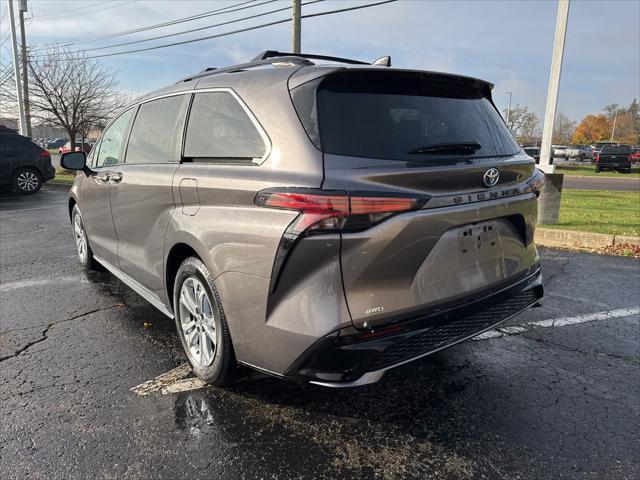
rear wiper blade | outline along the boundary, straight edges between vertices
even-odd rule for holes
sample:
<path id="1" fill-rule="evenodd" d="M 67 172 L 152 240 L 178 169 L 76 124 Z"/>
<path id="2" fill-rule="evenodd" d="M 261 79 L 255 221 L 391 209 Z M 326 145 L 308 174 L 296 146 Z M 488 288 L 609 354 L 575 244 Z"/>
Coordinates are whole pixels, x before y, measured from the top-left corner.
<path id="1" fill-rule="evenodd" d="M 453 154 L 462 152 L 463 153 L 472 153 L 482 148 L 481 145 L 478 141 L 470 141 L 467 142 L 438 143 L 415 148 L 406 153 L 411 154 L 429 154 L 436 153 Z"/>

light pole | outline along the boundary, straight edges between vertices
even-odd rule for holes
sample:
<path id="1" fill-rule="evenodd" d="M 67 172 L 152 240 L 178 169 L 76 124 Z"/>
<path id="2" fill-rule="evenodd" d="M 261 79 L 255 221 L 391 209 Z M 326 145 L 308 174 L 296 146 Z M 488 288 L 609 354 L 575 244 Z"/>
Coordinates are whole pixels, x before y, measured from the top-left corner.
<path id="1" fill-rule="evenodd" d="M 614 138 L 616 124 L 617 118 L 617 108 L 614 114 L 614 118 L 613 122 L 612 131 L 610 142 L 613 142 Z"/>
<path id="2" fill-rule="evenodd" d="M 19 123 L 19 130 L 21 135 L 27 135 L 26 121 L 25 116 L 23 100 L 23 91 L 21 86 L 20 73 L 20 68 L 18 60 L 18 52 L 13 4 L 13 0 L 7 0 L 12 47 L 12 53 L 15 79 L 16 89 L 16 96 L 18 105 Z"/>
<path id="3" fill-rule="evenodd" d="M 509 129 L 511 129 L 510 124 L 510 118 L 512 102 L 512 92 L 509 91 L 505 92 L 505 93 L 509 95 L 509 101 L 507 115 L 507 124 L 509 127 Z"/>
<path id="4" fill-rule="evenodd" d="M 563 179 L 563 174 L 555 174 L 555 166 L 551 164 L 551 147 L 557 103 L 567 25 L 569 12 L 569 0 L 558 0 L 558 7 L 550 73 L 541 147 L 539 167 L 545 174 L 546 182 L 539 198 L 538 207 L 538 223 L 545 224 L 557 224 L 559 219 L 561 194 Z"/>

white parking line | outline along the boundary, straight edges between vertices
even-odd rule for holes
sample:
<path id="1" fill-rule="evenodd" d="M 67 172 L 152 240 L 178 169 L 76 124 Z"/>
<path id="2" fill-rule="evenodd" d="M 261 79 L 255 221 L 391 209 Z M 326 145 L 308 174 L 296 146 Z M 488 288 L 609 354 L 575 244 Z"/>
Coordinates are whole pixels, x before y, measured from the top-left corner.
<path id="1" fill-rule="evenodd" d="M 475 337 L 474 340 L 484 340 L 520 334 L 538 327 L 546 328 L 551 327 L 558 327 L 602 320 L 634 316 L 640 314 L 640 307 L 633 307 L 568 317 L 563 317 L 527 323 L 519 326 L 503 327 L 485 332 Z M 186 363 L 176 368 L 132 388 L 130 390 L 140 396 L 145 396 L 151 393 L 160 392 L 164 395 L 199 389 L 207 385 L 201 380 L 193 377 L 187 378 L 191 372 L 190 364 Z"/>
<path id="2" fill-rule="evenodd" d="M 33 278 L 20 281 L 0 283 L 0 292 L 7 292 L 13 290 L 38 286 L 43 286 L 43 285 L 63 283 L 76 282 L 82 278 L 77 275 L 73 276 L 49 277 Z"/>
<path id="3" fill-rule="evenodd" d="M 44 207 L 27 208 L 23 209 L 9 210 L 0 210 L 0 214 L 7 213 L 11 213 L 29 211 L 47 209 L 54 208 L 58 208 L 66 205 L 67 204 L 59 203 L 61 204 L 57 204 Z"/>
<path id="4" fill-rule="evenodd" d="M 475 337 L 474 340 L 483 340 L 502 337 L 502 336 L 520 334 L 530 330 L 536 327 L 548 328 L 549 327 L 558 327 L 602 320 L 607 320 L 617 318 L 634 316 L 640 314 L 640 308 L 636 307 L 626 308 L 580 315 L 569 317 L 563 317 L 526 323 L 518 326 L 502 327 L 493 330 L 489 330 Z"/>

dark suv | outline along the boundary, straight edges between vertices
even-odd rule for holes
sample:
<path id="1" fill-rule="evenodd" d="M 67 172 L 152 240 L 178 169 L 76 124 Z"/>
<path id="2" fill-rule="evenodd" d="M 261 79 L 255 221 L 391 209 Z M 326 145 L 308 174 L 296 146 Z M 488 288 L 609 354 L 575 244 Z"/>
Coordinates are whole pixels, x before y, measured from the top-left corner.
<path id="1" fill-rule="evenodd" d="M 604 145 L 600 151 L 595 157 L 595 169 L 596 173 L 605 170 L 614 170 L 623 173 L 631 173 L 631 147 L 628 145 Z"/>
<path id="2" fill-rule="evenodd" d="M 0 187 L 10 187 L 21 194 L 32 194 L 37 192 L 41 187 L 43 183 L 55 177 L 55 170 L 52 164 L 49 152 L 32 142 L 30 138 L 20 135 L 14 130 L 0 125 Z"/>
<path id="3" fill-rule="evenodd" d="M 543 294 L 539 258 L 533 239 L 537 213 L 537 193 L 544 177 L 514 140 L 491 100 L 491 83 L 473 78 L 433 72 L 397 69 L 344 59 L 265 52 L 250 63 L 205 71 L 137 100 L 114 119 L 86 160 L 83 151 L 64 155 L 63 166 L 80 170 L 70 193 L 69 208 L 80 262 L 92 269 L 98 262 L 174 320 L 189 361 L 198 377 L 219 385 L 232 380 L 238 363 L 278 376 L 328 386 L 354 386 L 377 381 L 389 369 L 462 341 L 505 321 L 537 302 Z M 317 58 L 334 62 L 320 65 L 310 61 Z"/>

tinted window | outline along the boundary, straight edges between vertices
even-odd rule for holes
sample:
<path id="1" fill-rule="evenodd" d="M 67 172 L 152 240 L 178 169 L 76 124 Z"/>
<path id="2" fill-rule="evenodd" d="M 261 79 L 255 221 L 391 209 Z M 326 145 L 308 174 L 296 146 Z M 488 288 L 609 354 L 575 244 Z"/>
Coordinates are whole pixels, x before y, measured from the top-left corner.
<path id="1" fill-rule="evenodd" d="M 140 106 L 132 127 L 126 154 L 126 164 L 178 162 L 181 148 L 183 127 L 189 97 L 185 95 L 178 95 L 160 99 L 145 103 Z"/>
<path id="2" fill-rule="evenodd" d="M 264 154 L 266 149 L 263 139 L 244 109 L 230 93 L 224 92 L 195 93 L 190 113 L 185 144 L 184 157 L 196 158 L 243 159 L 247 160 L 260 159 Z"/>
<path id="3" fill-rule="evenodd" d="M 117 118 L 103 134 L 101 141 L 96 163 L 96 167 L 115 165 L 119 163 L 120 159 L 122 143 L 128 127 L 134 109 L 130 109 Z"/>
<path id="4" fill-rule="evenodd" d="M 365 71 L 341 73 L 328 76 L 319 85 L 316 96 L 317 108 L 309 104 L 305 106 L 293 97 L 299 114 L 312 140 L 318 137 L 315 128 L 319 130 L 320 149 L 328 153 L 351 156 L 417 161 L 424 161 L 461 156 L 459 151 L 454 155 L 446 155 L 441 152 L 426 154 L 408 154 L 411 150 L 443 143 L 478 142 L 482 147 L 473 153 L 463 155 L 476 157 L 518 154 L 520 149 L 481 86 L 451 79 L 444 81 L 425 75 Z"/>
<path id="5" fill-rule="evenodd" d="M 630 147 L 626 145 L 612 146 L 606 145 L 601 149 L 601 154 L 610 154 L 629 155 L 631 152 Z"/>
<path id="6" fill-rule="evenodd" d="M 0 139 L 0 150 L 9 152 L 11 151 L 38 150 L 42 149 L 32 142 L 29 138 L 16 134 L 15 135 L 9 134 L 4 134 Z"/>

